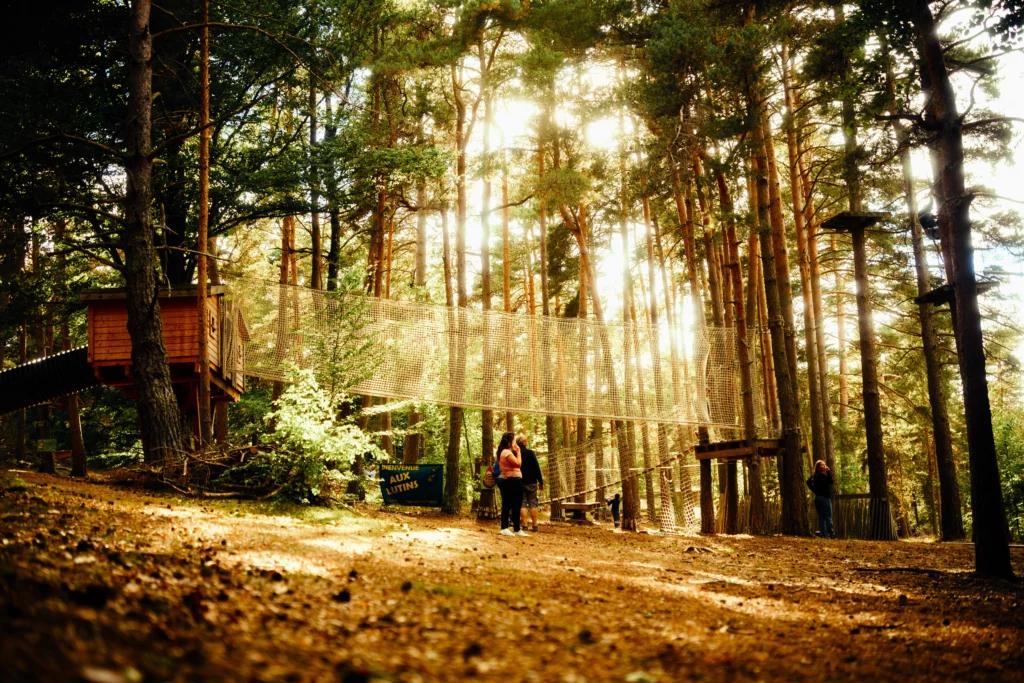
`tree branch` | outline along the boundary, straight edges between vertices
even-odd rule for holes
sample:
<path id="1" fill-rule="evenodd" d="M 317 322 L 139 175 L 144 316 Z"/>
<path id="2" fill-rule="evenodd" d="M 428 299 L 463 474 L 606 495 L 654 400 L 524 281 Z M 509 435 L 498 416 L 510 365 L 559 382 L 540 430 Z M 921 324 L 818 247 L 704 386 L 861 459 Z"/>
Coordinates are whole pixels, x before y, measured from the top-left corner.
<path id="1" fill-rule="evenodd" d="M 90 139 L 61 132 L 49 135 L 30 140 L 15 149 L 0 154 L 0 160 L 17 155 L 31 147 L 60 139 L 71 141 L 90 146 L 118 159 L 124 159 L 124 154 L 114 149 L 96 141 Z"/>
<path id="2" fill-rule="evenodd" d="M 536 192 L 532 192 L 520 200 L 494 207 L 490 210 L 495 211 L 503 210 L 503 209 L 522 205 L 536 196 Z"/>
<path id="3" fill-rule="evenodd" d="M 37 204 L 38 207 L 63 208 L 81 211 L 104 217 L 119 223 L 124 221 L 124 217 L 99 209 L 83 204 L 68 202 L 49 202 Z"/>
<path id="4" fill-rule="evenodd" d="M 1011 122 L 1024 123 L 1024 118 L 1008 116 L 1001 116 L 982 119 L 965 124 L 961 126 L 961 130 L 965 133 L 977 128 L 996 123 Z"/>
<path id="5" fill-rule="evenodd" d="M 269 92 L 211 121 L 206 126 L 199 126 L 183 133 L 167 139 L 153 149 L 147 157 L 151 160 L 155 159 L 160 153 L 169 147 L 179 142 L 183 141 L 200 133 L 205 129 L 217 126 L 234 116 L 255 106 L 265 99 L 266 99 L 273 93 Z"/>

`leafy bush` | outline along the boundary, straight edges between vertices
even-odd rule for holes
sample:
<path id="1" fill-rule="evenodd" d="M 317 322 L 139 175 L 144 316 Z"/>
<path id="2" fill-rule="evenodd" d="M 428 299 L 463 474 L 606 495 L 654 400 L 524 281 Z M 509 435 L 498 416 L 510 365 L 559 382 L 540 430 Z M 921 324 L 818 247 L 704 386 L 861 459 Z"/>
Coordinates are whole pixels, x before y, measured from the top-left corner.
<path id="1" fill-rule="evenodd" d="M 230 442 L 236 444 L 260 444 L 271 430 L 266 421 L 266 417 L 273 408 L 270 389 L 264 384 L 259 384 L 253 389 L 247 389 L 241 396 L 239 402 L 228 404 Z"/>
<path id="2" fill-rule="evenodd" d="M 240 465 L 227 470 L 219 479 L 219 483 L 248 488 L 264 495 L 273 495 L 304 503 L 316 502 L 325 503 L 339 498 L 350 476 L 346 472 L 357 454 L 383 455 L 369 437 L 353 424 L 338 420 L 331 396 L 321 388 L 312 371 L 302 370 L 293 373 L 293 383 L 275 404 L 275 409 L 265 417 L 271 431 L 264 437 L 271 450 L 254 454 Z"/>
<path id="3" fill-rule="evenodd" d="M 144 460 L 143 451 L 141 441 L 137 441 L 127 449 L 122 451 L 116 451 L 99 454 L 88 458 L 87 462 L 89 469 L 100 470 L 110 470 L 136 466 L 142 464 Z"/>

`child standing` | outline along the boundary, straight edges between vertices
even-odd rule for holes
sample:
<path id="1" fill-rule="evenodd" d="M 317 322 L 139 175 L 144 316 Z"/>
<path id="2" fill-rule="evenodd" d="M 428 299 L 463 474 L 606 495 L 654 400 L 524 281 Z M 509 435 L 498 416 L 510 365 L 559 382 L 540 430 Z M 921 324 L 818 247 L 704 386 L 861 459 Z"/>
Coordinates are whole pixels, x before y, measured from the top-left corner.
<path id="1" fill-rule="evenodd" d="M 614 497 L 606 501 L 606 504 L 610 506 L 615 529 L 620 528 L 620 507 L 621 497 L 619 493 L 616 493 Z"/>

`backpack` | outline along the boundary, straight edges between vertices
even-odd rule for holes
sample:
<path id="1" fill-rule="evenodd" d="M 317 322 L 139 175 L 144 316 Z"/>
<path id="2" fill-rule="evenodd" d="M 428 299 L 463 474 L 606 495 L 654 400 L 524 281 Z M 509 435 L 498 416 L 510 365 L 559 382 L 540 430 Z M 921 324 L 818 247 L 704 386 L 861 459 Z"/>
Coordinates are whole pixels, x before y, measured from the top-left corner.
<path id="1" fill-rule="evenodd" d="M 496 485 L 498 480 L 502 478 L 499 462 L 495 460 L 495 463 L 490 467 L 486 471 L 483 478 L 483 485 L 488 489 L 492 488 Z"/>

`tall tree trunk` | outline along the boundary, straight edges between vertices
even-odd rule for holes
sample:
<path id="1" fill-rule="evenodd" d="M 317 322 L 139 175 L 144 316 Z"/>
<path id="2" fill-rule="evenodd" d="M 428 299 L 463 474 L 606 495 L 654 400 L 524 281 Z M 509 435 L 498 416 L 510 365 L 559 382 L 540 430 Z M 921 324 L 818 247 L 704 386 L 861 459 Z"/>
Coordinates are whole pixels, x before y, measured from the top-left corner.
<path id="1" fill-rule="evenodd" d="M 202 0 L 202 26 L 200 30 L 200 114 L 199 173 L 197 275 L 198 354 L 199 358 L 198 411 L 200 449 L 212 443 L 213 432 L 210 405 L 211 396 L 209 354 L 209 321 L 207 312 L 208 276 L 209 177 L 210 164 L 209 153 L 210 139 L 209 28 L 209 0 Z"/>
<path id="2" fill-rule="evenodd" d="M 748 237 L 748 302 L 745 314 L 749 326 L 758 328 L 762 363 L 762 377 L 767 419 L 774 430 L 781 430 L 772 341 L 770 334 L 763 333 L 768 324 L 768 313 L 759 238 L 759 207 L 757 195 L 758 189 L 756 178 L 756 162 L 751 158 L 750 163 L 751 172 L 748 176 L 748 202 L 750 209 L 749 217 L 750 229 Z"/>
<path id="3" fill-rule="evenodd" d="M 785 328 L 785 356 L 788 361 L 792 396 L 797 402 L 796 407 L 799 416 L 799 374 L 796 349 L 795 317 L 793 307 L 788 244 L 782 210 L 781 189 L 772 133 L 767 117 L 763 115 L 763 138 L 768 172 L 769 208 L 769 218 L 771 225 L 772 246 L 775 263 L 779 296 Z"/>
<path id="4" fill-rule="evenodd" d="M 329 192 L 328 207 L 330 227 L 329 247 L 327 257 L 327 275 L 326 290 L 331 291 L 337 290 L 340 265 L 341 235 L 342 231 L 340 216 L 336 198 L 337 188 L 333 173 L 328 173 L 329 183 L 328 188 Z M 330 141 L 336 138 L 337 128 L 334 119 L 331 96 L 328 92 L 325 98 L 325 140 Z"/>
<path id="5" fill-rule="evenodd" d="M 757 440 L 757 435 L 752 375 L 751 336 L 748 331 L 745 312 L 738 236 L 736 229 L 733 204 L 724 175 L 720 170 L 716 175 L 720 202 L 726 221 L 725 245 L 727 249 L 727 267 L 731 273 L 733 320 L 736 331 L 737 358 L 739 364 L 745 439 L 753 446 Z M 749 521 L 751 534 L 763 534 L 768 532 L 761 468 L 761 455 L 755 452 L 748 464 L 747 473 L 750 501 Z M 754 255 L 748 255 L 748 274 L 754 263 Z"/>
<path id="6" fill-rule="evenodd" d="M 319 290 L 323 289 L 322 267 L 323 263 L 322 244 L 319 204 L 320 198 L 320 181 L 317 154 L 318 118 L 318 96 L 315 78 L 312 70 L 309 74 L 308 106 L 309 112 L 309 141 L 310 163 L 309 171 L 310 187 L 311 237 L 311 288 Z"/>
<path id="7" fill-rule="evenodd" d="M 961 508 L 961 499 L 952 450 L 952 439 L 949 422 L 946 394 L 941 375 L 942 370 L 938 357 L 938 340 L 935 328 L 932 304 L 921 301 L 918 306 L 935 448 L 942 514 L 941 536 L 944 541 L 959 540 L 965 537 Z M 902 163 L 909 224 L 911 230 L 918 294 L 922 296 L 931 291 L 931 278 L 929 273 L 922 227 L 918 219 L 911 154 L 907 134 L 902 124 L 897 121 L 894 125 Z M 891 73 L 887 80 L 891 112 L 897 113 Z M 931 482 L 931 447 L 925 449 L 929 460 L 929 507 L 932 507 Z M 934 525 L 935 517 L 933 508 L 932 520 Z M 940 529 L 935 525 L 936 533 Z"/>
<path id="8" fill-rule="evenodd" d="M 670 356 L 673 400 L 676 406 L 683 406 L 685 402 L 682 380 L 679 353 L 679 330 L 675 319 L 673 294 L 657 217 L 652 215 L 652 224 L 659 270 L 661 275 L 665 309 L 670 339 Z M 675 428 L 678 455 L 676 464 L 678 488 L 682 498 L 677 500 L 675 508 L 677 523 L 689 525 L 695 521 L 690 498 L 692 494 L 692 487 L 689 470 L 685 465 L 685 452 L 692 440 L 692 431 L 678 423 Z"/>
<path id="9" fill-rule="evenodd" d="M 547 324 L 541 327 L 545 332 L 540 342 L 543 380 L 551 376 L 549 336 L 547 333 L 550 329 L 549 286 L 547 248 L 547 209 L 545 196 L 541 195 L 538 200 L 539 248 L 539 264 L 541 279 L 542 314 Z M 545 405 L 545 434 L 549 455 L 548 465 L 550 474 L 549 488 L 552 499 L 550 517 L 551 521 L 563 521 L 562 502 L 554 500 L 562 496 L 561 486 L 558 474 L 556 429 L 554 417 L 551 413 L 551 406 Z M 541 143 L 538 153 L 538 177 L 543 180 L 545 172 L 545 147 Z M 549 114 L 547 128 L 551 129 L 550 116 Z"/>
<path id="10" fill-rule="evenodd" d="M 703 172 L 700 160 L 695 155 L 693 167 L 696 191 L 703 229 L 703 244 L 707 266 L 709 298 L 711 302 L 713 325 L 718 328 L 726 326 L 726 318 L 724 289 L 727 285 L 723 282 L 724 278 L 717 248 L 714 243 L 709 206 L 705 196 Z M 739 532 L 738 507 L 738 470 L 735 462 L 720 462 L 718 466 L 719 478 L 719 489 L 724 502 L 723 529 L 726 534 L 734 534 Z M 690 194 L 689 182 L 687 183 L 687 198 Z M 688 200 L 688 207 L 692 209 L 692 202 Z"/>
<path id="11" fill-rule="evenodd" d="M 871 303 L 865 232 L 864 228 L 858 227 L 851 230 L 854 258 L 862 375 L 862 396 L 867 447 L 870 500 L 871 537 L 877 540 L 896 540 L 895 530 L 892 524 L 882 429 L 880 399 L 877 376 L 877 355 Z M 843 130 L 845 143 L 844 164 L 844 178 L 848 191 L 850 212 L 855 215 L 863 212 L 858 159 L 860 154 L 853 101 L 848 96 L 842 103 Z"/>
<path id="12" fill-rule="evenodd" d="M 512 313 L 511 298 L 511 268 L 509 227 L 510 227 L 507 166 L 504 162 L 504 149 L 503 152 L 502 177 L 502 245 L 503 277 L 503 296 L 504 310 L 506 314 Z M 505 398 L 507 404 L 511 404 L 513 385 L 513 367 L 507 367 L 506 374 Z M 505 414 L 505 431 L 510 432 L 514 431 L 514 416 L 512 411 L 508 410 Z M 529 287 L 532 291 L 532 272 L 530 276 L 531 282 Z M 509 352 L 511 349 L 511 339 L 509 339 Z M 507 352 L 506 358 L 510 357 Z"/>
<path id="13" fill-rule="evenodd" d="M 71 477 L 84 477 L 88 475 L 85 449 L 80 416 L 80 407 L 77 393 L 68 396 L 68 418 L 72 455 Z M 66 314 L 61 322 L 62 351 L 71 351 L 72 343 L 68 320 Z M 58 243 L 62 243 L 65 237 L 66 223 L 63 219 L 58 219 L 55 224 L 55 236 Z M 65 274 L 66 257 L 59 255 L 60 273 Z M 2 370 L 2 355 L 3 347 L 0 343 L 0 370 Z"/>
<path id="14" fill-rule="evenodd" d="M 37 440 L 48 440 L 51 436 L 51 412 L 49 403 L 44 403 L 34 407 Z M 35 286 L 40 286 L 43 278 L 41 259 L 41 245 L 34 218 L 31 238 L 33 275 Z M 45 315 L 41 314 L 33 329 L 35 359 L 40 360 L 49 355 L 46 342 Z M 55 474 L 55 463 L 52 449 L 43 449 L 37 448 L 37 454 L 40 458 L 38 468 L 41 473 Z"/>
<path id="15" fill-rule="evenodd" d="M 680 179 L 675 161 L 670 157 L 668 161 L 677 216 L 683 239 L 686 276 L 689 287 L 694 317 L 696 326 L 703 326 L 705 310 L 702 300 L 698 281 L 696 256 L 692 214 L 692 201 L 685 199 L 680 187 Z M 699 474 L 701 521 L 701 533 L 713 534 L 715 530 L 713 483 L 710 460 L 700 460 L 699 465 Z M 707 426 L 701 424 L 698 428 L 698 443 L 707 444 L 710 440 Z"/>
<path id="16" fill-rule="evenodd" d="M 659 416 L 665 415 L 667 411 L 661 368 L 660 334 L 657 295 L 657 284 L 655 260 L 655 239 L 649 200 L 645 195 L 643 199 L 643 209 L 646 231 L 646 244 L 649 290 L 649 343 L 654 374 L 656 410 Z M 664 422 L 657 422 L 658 453 L 660 505 L 661 513 L 659 521 L 662 530 L 667 531 L 673 529 L 676 516 L 673 509 L 672 494 L 673 488 L 671 476 L 668 427 Z"/>
<path id="17" fill-rule="evenodd" d="M 225 443 L 227 439 L 229 430 L 228 417 L 228 402 L 224 401 L 219 401 L 213 405 L 213 436 L 218 443 Z M 209 262 L 209 276 L 211 285 L 221 285 L 222 281 L 220 275 L 218 262 L 216 256 L 217 252 L 216 237 L 209 237 L 209 253 L 212 255 Z"/>
<path id="18" fill-rule="evenodd" d="M 620 419 L 612 422 L 616 434 L 619 454 L 620 475 L 622 480 L 622 529 L 628 531 L 636 531 L 640 516 L 639 495 L 639 486 L 635 471 L 636 463 L 632 436 L 627 430 L 628 422 Z M 602 355 L 606 358 L 612 358 L 611 344 L 607 329 L 601 300 L 595 287 L 589 287 Z M 572 230 L 580 253 L 580 266 L 587 274 L 588 281 L 597 282 L 596 268 L 590 256 L 589 246 L 582 239 L 578 230 Z M 626 404 L 614 371 L 609 364 L 605 363 L 608 391 L 612 405 L 618 410 Z M 563 218 L 569 217 L 563 212 Z"/>
<path id="19" fill-rule="evenodd" d="M 280 361 L 287 357 L 289 341 L 288 328 L 288 309 L 289 291 L 288 287 L 291 261 L 291 231 L 293 227 L 293 219 L 289 215 L 281 219 L 281 259 L 279 269 L 279 290 L 277 331 L 275 351 L 277 357 Z M 272 389 L 272 400 L 277 401 L 284 392 L 284 381 L 274 381 Z"/>
<path id="20" fill-rule="evenodd" d="M 834 270 L 834 280 L 836 303 L 837 351 L 839 358 L 839 420 L 845 427 L 849 418 L 849 389 L 847 355 L 847 337 L 845 307 L 846 299 L 846 285 L 838 258 L 838 235 L 834 234 L 831 237 L 830 248 L 831 259 Z"/>
<path id="21" fill-rule="evenodd" d="M 589 464 L 587 454 L 582 448 L 587 436 L 587 427 L 586 412 L 588 344 L 586 320 L 587 316 L 587 304 L 588 283 L 585 271 L 580 271 L 577 315 L 580 333 L 580 347 L 577 368 L 577 382 L 579 383 L 582 402 L 579 409 L 580 413 L 576 421 L 576 443 L 578 447 L 575 453 L 578 463 L 574 469 L 577 478 L 576 490 L 579 494 L 575 501 L 579 503 L 586 503 L 586 496 L 582 493 L 587 487 Z M 588 218 L 586 205 L 579 205 L 580 225 L 583 240 L 587 241 L 589 233 Z"/>
<path id="22" fill-rule="evenodd" d="M 1010 578 L 1014 575 L 1009 552 L 1009 532 L 1004 507 L 991 418 L 980 311 L 978 305 L 971 233 L 970 207 L 972 196 L 966 191 L 963 167 L 963 121 L 957 110 L 957 105 L 929 4 L 923 0 L 915 0 L 915 27 L 922 57 L 921 68 L 927 75 L 931 108 L 937 129 L 937 149 L 941 157 L 941 184 L 944 197 L 943 211 L 949 218 L 948 229 L 943 237 L 951 246 L 956 306 L 955 330 L 963 389 L 971 475 L 971 503 L 974 526 L 976 571 L 983 576 Z"/>
<path id="23" fill-rule="evenodd" d="M 819 366 L 819 356 L 815 334 L 816 322 L 814 314 L 810 267 L 810 253 L 805 215 L 802 204 L 803 193 L 799 171 L 799 153 L 796 129 L 795 110 L 788 65 L 788 46 L 782 46 L 783 80 L 787 114 L 785 118 L 790 177 L 792 208 L 797 244 L 797 251 L 803 304 L 804 334 L 808 380 L 808 397 L 814 460 L 823 460 L 834 472 L 835 463 L 825 444 L 826 419 L 823 413 L 821 395 L 821 377 L 827 369 Z"/>
<path id="24" fill-rule="evenodd" d="M 446 476 L 442 508 L 443 514 L 458 515 L 460 508 L 460 441 L 463 425 L 463 408 L 458 405 L 461 399 L 464 382 L 466 353 L 465 315 L 456 316 L 459 334 L 454 361 L 452 395 L 453 404 L 449 410 L 449 432 L 446 453 Z M 452 65 L 452 83 L 456 106 L 456 139 L 457 147 L 456 170 L 456 268 L 458 308 L 465 309 L 468 304 L 466 281 L 466 235 L 467 213 L 466 180 L 466 148 L 468 141 L 466 126 L 466 106 L 462 92 L 461 67 Z"/>
<path id="25" fill-rule="evenodd" d="M 820 232 L 820 222 L 814 207 L 813 188 L 805 160 L 810 153 L 805 140 L 797 128 L 797 153 L 796 162 L 803 200 L 804 222 L 807 230 L 810 291 L 813 314 L 814 333 L 819 383 L 819 398 L 821 409 L 826 464 L 831 468 L 838 482 L 839 471 L 836 459 L 836 450 L 829 377 L 829 367 L 825 334 L 825 317 L 822 291 L 818 239 Z M 792 89 L 794 118 L 801 108 L 799 91 Z M 795 118 L 792 126 L 797 126 Z"/>
<path id="26" fill-rule="evenodd" d="M 484 328 L 483 351 L 485 368 L 492 367 L 491 352 L 491 329 L 492 319 L 488 314 L 492 307 L 491 282 L 490 237 L 490 208 L 492 188 L 490 173 L 490 137 L 493 114 L 493 94 L 488 81 L 489 73 L 487 55 L 484 42 L 484 32 L 482 31 L 479 39 L 478 48 L 481 78 L 481 91 L 484 107 L 482 138 L 483 138 L 483 167 L 480 225 L 481 229 L 480 257 L 481 261 L 482 301 Z M 494 436 L 494 411 L 485 406 L 481 411 L 482 435 L 482 467 L 489 465 L 495 451 Z M 490 382 L 485 381 L 483 387 L 483 403 L 490 406 L 492 386 Z"/>
<path id="27" fill-rule="evenodd" d="M 653 476 L 649 468 L 654 460 L 651 448 L 647 421 L 648 411 L 646 403 L 643 369 L 640 360 L 641 349 L 637 329 L 637 320 L 634 299 L 634 285 L 632 276 L 628 229 L 628 206 L 626 200 L 626 173 L 625 154 L 620 157 L 620 170 L 622 178 L 620 224 L 621 248 L 624 255 L 622 276 L 623 282 L 624 384 L 627 410 L 632 409 L 633 377 L 635 372 L 637 395 L 640 415 L 645 419 L 635 426 L 632 422 L 626 425 L 627 434 L 638 428 L 641 430 L 641 445 L 644 458 L 643 474 L 645 482 L 645 494 L 647 506 L 647 517 L 650 524 L 658 524 Z"/>
<path id="28" fill-rule="evenodd" d="M 414 284 L 418 288 L 426 287 L 427 244 L 427 215 L 426 184 L 424 180 L 418 180 L 416 190 L 417 211 L 416 218 L 417 223 Z M 418 460 L 424 435 L 410 431 L 423 421 L 423 414 L 415 407 L 409 410 L 407 421 L 407 433 L 405 438 L 403 452 L 403 463 L 408 464 L 414 464 Z"/>
<path id="29" fill-rule="evenodd" d="M 27 456 L 26 448 L 27 432 L 27 412 L 24 408 L 17 412 L 16 429 L 15 458 L 19 461 L 24 461 Z M 28 361 L 27 350 L 27 326 L 23 323 L 19 329 L 18 341 L 19 355 L 19 366 L 24 364 Z"/>
<path id="30" fill-rule="evenodd" d="M 779 245 L 771 220 L 771 197 L 768 154 L 771 150 L 765 139 L 760 99 L 755 95 L 749 99 L 752 121 L 756 122 L 753 130 L 756 176 L 757 218 L 765 296 L 771 340 L 779 408 L 784 444 L 784 452 L 780 469 L 780 486 L 782 501 L 781 525 L 782 533 L 789 535 L 808 535 L 808 527 L 801 452 L 801 433 L 799 421 L 798 398 L 795 394 L 795 382 L 788 357 L 784 311 L 780 290 L 785 289 L 778 281 L 779 275 L 784 269 L 776 267 L 775 248 L 779 246 L 785 251 L 784 243 Z"/>
<path id="31" fill-rule="evenodd" d="M 628 241 L 628 218 L 629 206 L 627 196 L 626 156 L 623 139 L 620 154 L 619 222 L 623 263 L 622 279 L 623 287 L 622 299 L 623 309 L 623 405 L 627 413 L 632 412 L 633 400 L 633 389 L 634 353 L 639 353 L 639 349 L 634 349 L 633 319 L 633 286 L 630 263 L 630 253 Z M 627 459 L 636 459 L 622 456 L 627 448 L 631 454 L 635 444 L 635 426 L 631 420 L 623 423 L 619 435 L 621 477 L 623 482 L 623 504 L 622 529 L 636 530 L 640 516 L 639 485 L 638 477 L 631 471 L 627 471 L 625 464 Z M 643 453 L 645 457 L 645 466 L 650 463 L 650 450 L 645 423 L 641 424 Z M 652 484 L 648 476 L 646 483 L 649 520 L 653 521 L 653 495 Z M 585 251 L 589 255 L 587 245 L 578 239 L 582 265 Z M 598 299 L 595 295 L 595 316 L 599 308 Z M 569 217 L 563 210 L 563 219 L 570 225 Z M 619 129 L 624 130 L 620 113 Z M 628 484 L 632 484 L 628 496 L 626 489 Z M 627 514 L 630 518 L 627 526 Z"/>
<path id="32" fill-rule="evenodd" d="M 183 441 L 178 406 L 172 386 L 167 353 L 163 339 L 155 266 L 154 233 L 151 214 L 152 182 L 151 136 L 152 78 L 152 36 L 150 32 L 150 0 L 134 0 L 128 28 L 129 63 L 128 74 L 129 82 L 128 115 L 125 126 L 126 164 L 125 226 L 123 232 L 128 329 L 132 347 L 132 368 L 137 396 L 136 404 L 140 420 L 145 461 L 154 462 L 177 456 L 181 452 Z"/>

